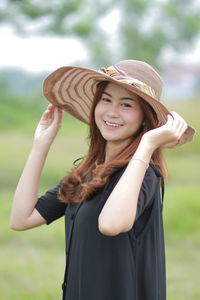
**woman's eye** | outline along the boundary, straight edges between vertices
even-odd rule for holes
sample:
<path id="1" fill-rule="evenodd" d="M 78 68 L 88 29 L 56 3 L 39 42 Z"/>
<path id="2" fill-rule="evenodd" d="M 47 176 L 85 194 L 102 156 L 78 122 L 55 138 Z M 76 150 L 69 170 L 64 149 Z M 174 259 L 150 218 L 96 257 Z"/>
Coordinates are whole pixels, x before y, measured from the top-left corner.
<path id="1" fill-rule="evenodd" d="M 108 98 L 101 98 L 101 101 L 109 102 L 112 101 Z"/>
<path id="2" fill-rule="evenodd" d="M 130 104 L 126 103 L 125 103 L 120 104 L 124 107 L 132 107 Z"/>

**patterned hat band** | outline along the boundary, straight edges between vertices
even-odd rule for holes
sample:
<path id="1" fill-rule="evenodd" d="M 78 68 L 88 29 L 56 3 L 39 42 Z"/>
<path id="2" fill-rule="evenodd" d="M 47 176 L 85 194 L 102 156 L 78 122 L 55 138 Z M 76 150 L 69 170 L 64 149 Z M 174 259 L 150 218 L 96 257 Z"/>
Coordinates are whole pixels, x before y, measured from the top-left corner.
<path id="1" fill-rule="evenodd" d="M 137 79 L 127 76 L 127 74 L 115 66 L 116 67 L 112 66 L 108 67 L 103 67 L 98 71 L 108 75 L 116 80 L 127 84 L 139 89 L 140 90 L 146 94 L 152 97 L 157 100 L 159 100 L 157 96 L 156 95 L 155 90 L 143 82 Z"/>

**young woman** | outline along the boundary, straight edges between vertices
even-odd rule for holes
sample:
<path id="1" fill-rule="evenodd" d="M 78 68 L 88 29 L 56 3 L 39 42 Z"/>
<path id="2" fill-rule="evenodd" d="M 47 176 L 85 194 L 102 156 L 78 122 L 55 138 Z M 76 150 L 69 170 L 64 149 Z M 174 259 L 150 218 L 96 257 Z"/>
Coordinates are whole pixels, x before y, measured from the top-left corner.
<path id="1" fill-rule="evenodd" d="M 63 284 L 63 300 L 166 300 L 165 256 L 162 211 L 165 171 L 162 154 L 162 148 L 172 148 L 192 140 L 195 131 L 175 112 L 170 112 L 159 102 L 162 88 L 161 80 L 157 72 L 149 65 L 143 62 L 134 60 L 124 60 L 114 66 L 96 71 L 75 67 L 64 67 L 54 71 L 44 82 L 44 94 L 51 103 L 42 116 L 35 133 L 33 147 L 20 179 L 15 193 L 11 215 L 11 229 L 23 230 L 50 223 L 65 215 L 67 264 Z M 90 125 L 90 143 L 88 152 L 81 162 L 64 177 L 59 184 L 38 198 L 38 189 L 40 177 L 48 152 L 61 125 L 63 110 Z M 162 187 L 162 195 L 159 194 Z"/>

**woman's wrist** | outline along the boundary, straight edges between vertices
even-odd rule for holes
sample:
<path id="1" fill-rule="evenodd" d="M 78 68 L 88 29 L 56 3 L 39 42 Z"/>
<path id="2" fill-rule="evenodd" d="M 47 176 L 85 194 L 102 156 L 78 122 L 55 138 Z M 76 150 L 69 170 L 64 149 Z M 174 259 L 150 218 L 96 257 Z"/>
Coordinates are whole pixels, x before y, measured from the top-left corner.
<path id="1" fill-rule="evenodd" d="M 140 161 L 148 168 L 149 163 L 152 155 L 155 150 L 155 148 L 150 144 L 146 138 L 142 138 L 135 153 L 134 154 L 131 160 L 136 160 Z"/>
<path id="2" fill-rule="evenodd" d="M 149 163 L 143 159 L 139 158 L 134 155 L 130 161 L 138 161 L 144 165 L 146 169 L 147 170 L 149 166 Z"/>
<path id="3" fill-rule="evenodd" d="M 151 157 L 153 153 L 156 149 L 155 145 L 152 145 L 149 141 L 145 136 L 143 136 L 140 142 L 136 151 L 137 152 L 141 153 L 141 155 L 149 156 Z"/>
<path id="4" fill-rule="evenodd" d="M 145 147 L 149 149 L 149 151 L 155 152 L 154 151 L 161 146 L 159 144 L 158 142 L 160 140 L 154 136 L 153 137 L 151 131 L 149 131 L 145 133 L 142 137 L 141 142 Z"/>
<path id="5" fill-rule="evenodd" d="M 49 143 L 42 143 L 34 141 L 32 145 L 32 151 L 38 152 L 41 153 L 48 153 L 49 149 L 50 151 L 51 144 Z"/>

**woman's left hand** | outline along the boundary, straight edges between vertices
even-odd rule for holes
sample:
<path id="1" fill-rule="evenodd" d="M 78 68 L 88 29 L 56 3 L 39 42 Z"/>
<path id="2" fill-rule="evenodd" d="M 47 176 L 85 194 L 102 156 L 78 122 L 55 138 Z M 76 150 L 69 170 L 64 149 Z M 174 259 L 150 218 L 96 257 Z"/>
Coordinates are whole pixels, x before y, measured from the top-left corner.
<path id="1" fill-rule="evenodd" d="M 142 138 L 144 140 L 153 148 L 157 149 L 158 147 L 167 148 L 173 148 L 177 146 L 181 137 L 187 128 L 188 126 L 184 119 L 177 113 L 175 112 L 171 112 L 172 116 L 168 114 L 168 119 L 166 123 L 162 126 L 151 130 L 145 133 Z"/>

